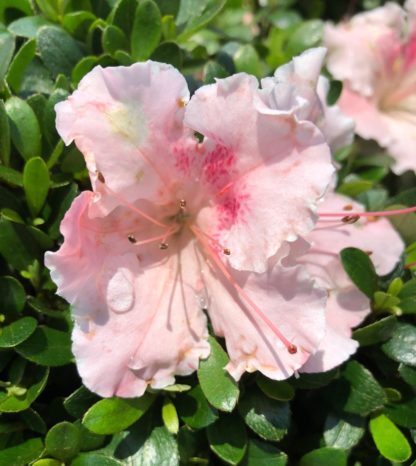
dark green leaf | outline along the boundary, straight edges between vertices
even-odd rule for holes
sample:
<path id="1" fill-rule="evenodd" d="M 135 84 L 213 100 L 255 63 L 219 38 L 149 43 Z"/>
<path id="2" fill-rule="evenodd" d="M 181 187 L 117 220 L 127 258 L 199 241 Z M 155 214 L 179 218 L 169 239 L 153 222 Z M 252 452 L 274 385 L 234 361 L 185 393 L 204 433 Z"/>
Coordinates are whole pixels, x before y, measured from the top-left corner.
<path id="1" fill-rule="evenodd" d="M 39 28 L 47 25 L 51 25 L 52 23 L 42 16 L 27 16 L 18 19 L 9 24 L 8 28 L 10 32 L 16 35 L 31 39 L 35 37 Z"/>
<path id="2" fill-rule="evenodd" d="M 340 254 L 341 260 L 345 270 L 355 285 L 365 294 L 371 299 L 373 295 L 378 288 L 378 278 L 374 266 L 369 257 L 366 253 L 356 248 L 344 248 Z"/>
<path id="3" fill-rule="evenodd" d="M 1 328 L 0 339 L 0 348 L 6 348 L 13 347 L 21 343 L 27 339 L 35 330 L 37 325 L 37 321 L 32 317 L 24 317 L 6 326 Z"/>
<path id="4" fill-rule="evenodd" d="M 29 40 L 22 46 L 16 54 L 10 66 L 7 76 L 7 81 L 12 90 L 17 93 L 20 91 L 21 84 L 23 80 L 24 75 L 29 64 L 33 59 L 35 55 L 36 49 L 36 40 Z"/>
<path id="5" fill-rule="evenodd" d="M 12 59 L 15 47 L 15 40 L 12 34 L 9 33 L 0 22 L 0 84 L 6 75 L 9 65 Z"/>
<path id="6" fill-rule="evenodd" d="M 47 430 L 46 424 L 40 415 L 33 409 L 30 408 L 21 412 L 21 416 L 28 428 L 34 432 L 42 434 L 45 434 Z"/>
<path id="7" fill-rule="evenodd" d="M 38 364 L 48 366 L 61 366 L 67 364 L 72 360 L 70 332 L 65 332 L 44 326 L 39 326 L 33 334 L 24 342 L 16 347 L 16 351 L 21 355 L 27 359 Z"/>
<path id="8" fill-rule="evenodd" d="M 247 446 L 247 436 L 244 424 L 240 417 L 236 415 L 223 415 L 214 423 L 207 427 L 207 434 L 210 447 L 213 452 L 228 464 L 237 465 L 243 459 Z"/>
<path id="9" fill-rule="evenodd" d="M 65 399 L 64 404 L 65 408 L 69 414 L 76 418 L 81 418 L 85 413 L 92 405 L 98 401 L 98 396 L 91 392 L 83 386 L 79 388 Z"/>
<path id="10" fill-rule="evenodd" d="M 247 451 L 245 456 L 243 460 L 240 464 L 243 466 L 286 466 L 287 462 L 287 455 L 274 446 L 268 443 L 263 442 L 254 439 L 250 439 L 247 446 Z"/>
<path id="11" fill-rule="evenodd" d="M 82 57 L 82 53 L 77 43 L 67 32 L 60 28 L 55 26 L 45 26 L 40 28 L 37 35 L 37 41 L 40 56 L 44 64 L 49 70 L 54 78 L 61 73 L 65 74 L 65 75 L 70 78 L 72 69 L 79 61 Z"/>
<path id="12" fill-rule="evenodd" d="M 64 461 L 66 461 L 72 458 L 79 452 L 80 444 L 80 432 L 77 426 L 69 422 L 64 421 L 53 426 L 48 432 L 45 438 L 45 445 L 46 451 L 54 457 Z"/>
<path id="13" fill-rule="evenodd" d="M 17 97 L 12 97 L 6 101 L 5 107 L 9 118 L 11 138 L 14 145 L 23 158 L 27 160 L 40 155 L 41 151 L 40 143 L 41 139 L 39 124 L 35 114 L 30 106 L 23 100 Z"/>
<path id="14" fill-rule="evenodd" d="M 246 393 L 240 402 L 238 408 L 247 425 L 257 434 L 266 440 L 270 440 L 274 441 L 281 440 L 287 432 L 290 422 L 290 414 L 289 405 L 266 397 L 259 389 L 252 387 Z"/>
<path id="15" fill-rule="evenodd" d="M 216 421 L 218 417 L 217 410 L 210 405 L 204 395 L 199 384 L 192 389 L 192 390 L 177 397 L 177 406 L 179 414 L 182 420 L 193 429 L 200 429 L 206 427 Z"/>
<path id="16" fill-rule="evenodd" d="M 33 438 L 17 445 L 4 449 L 0 453 L 0 466 L 25 466 L 33 461 L 38 458 L 41 454 L 43 450 L 43 441 L 39 438 Z"/>
<path id="17" fill-rule="evenodd" d="M 114 459 L 100 454 L 90 453 L 85 453 L 87 454 L 82 454 L 78 456 L 71 462 L 71 466 L 123 466 L 122 463 Z"/>
<path id="18" fill-rule="evenodd" d="M 104 52 L 110 54 L 114 53 L 118 50 L 124 50 L 128 49 L 128 41 L 126 36 L 122 30 L 116 26 L 112 25 L 108 25 L 103 31 L 102 40 L 102 45 Z"/>
<path id="19" fill-rule="evenodd" d="M 385 354 L 394 360 L 401 363 L 412 366 L 416 366 L 416 327 L 411 324 L 402 322 L 398 323 L 394 332 L 390 340 L 383 344 L 382 348 Z"/>
<path id="20" fill-rule="evenodd" d="M 257 379 L 257 384 L 264 394 L 265 394 L 270 398 L 281 401 L 288 401 L 294 398 L 295 392 L 294 388 L 286 381 L 278 381 L 272 380 L 260 375 Z"/>
<path id="21" fill-rule="evenodd" d="M 413 398 L 409 400 L 401 403 L 394 403 L 387 405 L 385 409 L 385 413 L 392 421 L 400 426 L 408 428 L 416 428 L 416 399 Z"/>
<path id="22" fill-rule="evenodd" d="M 139 419 L 149 408 L 155 399 L 154 395 L 147 393 L 141 397 L 134 399 L 111 398 L 102 400 L 93 405 L 85 414 L 83 420 L 83 424 L 91 431 L 98 434 L 110 434 L 118 432 L 127 428 Z"/>
<path id="23" fill-rule="evenodd" d="M 33 216 L 36 216 L 40 211 L 43 206 L 49 191 L 50 183 L 49 171 L 44 160 L 39 157 L 34 157 L 27 161 L 24 168 L 23 177 L 23 185 L 28 206 Z"/>
<path id="24" fill-rule="evenodd" d="M 234 61 L 236 68 L 237 72 L 245 72 L 256 76 L 260 78 L 263 74 L 262 64 L 255 48 L 250 44 L 245 44 L 240 47 L 236 52 L 234 56 Z"/>
<path id="25" fill-rule="evenodd" d="M 23 179 L 22 174 L 18 171 L 6 166 L 0 165 L 0 180 L 7 184 L 11 186 L 14 186 L 23 187 Z"/>
<path id="26" fill-rule="evenodd" d="M 323 24 L 322 20 L 312 19 L 314 20 L 305 21 L 301 23 L 290 37 L 287 44 L 287 52 L 289 56 L 294 56 L 299 54 L 303 51 L 307 49 L 315 46 L 320 43 L 322 38 Z"/>
<path id="27" fill-rule="evenodd" d="M 183 55 L 182 51 L 178 45 L 174 42 L 164 42 L 157 47 L 153 52 L 150 58 L 155 61 L 157 61 L 170 64 L 177 68 L 181 68 L 183 60 Z"/>
<path id="28" fill-rule="evenodd" d="M 0 100 L 0 132 L 1 136 L 0 141 L 0 162 L 6 165 L 9 165 L 10 155 L 10 129 L 9 122 L 4 102 L 1 98 Z"/>
<path id="29" fill-rule="evenodd" d="M 2 301 L 3 311 L 7 313 L 11 313 L 15 314 L 19 313 L 23 310 L 26 300 L 26 295 L 25 291 L 23 287 L 19 281 L 12 277 L 4 276 L 0 278 L 0 294 Z"/>
<path id="30" fill-rule="evenodd" d="M 373 345 L 385 341 L 389 339 L 393 333 L 396 326 L 397 320 L 395 316 L 389 316 L 384 318 L 365 327 L 357 329 L 353 333 L 353 338 L 359 342 L 360 346 L 366 346 Z"/>
<path id="31" fill-rule="evenodd" d="M 232 411 L 236 405 L 239 395 L 238 385 L 229 375 L 224 369 L 229 360 L 227 355 L 219 344 L 214 338 L 210 337 L 209 341 L 211 346 L 211 351 L 210 355 L 207 359 L 200 362 L 198 373 L 198 378 L 200 382 L 202 390 L 210 403 L 216 408 L 223 411 Z"/>
<path id="32" fill-rule="evenodd" d="M 326 447 L 314 450 L 304 455 L 299 462 L 299 466 L 347 466 L 347 455 L 344 450 L 333 448 Z"/>
<path id="33" fill-rule="evenodd" d="M 136 10 L 131 38 L 131 50 L 133 58 L 138 61 L 148 59 L 159 43 L 161 36 L 162 29 L 161 22 L 161 15 L 157 4 L 152 0 L 142 0 L 139 4 Z"/>
<path id="34" fill-rule="evenodd" d="M 399 372 L 404 381 L 408 383 L 409 385 L 414 386 L 416 387 L 416 369 L 402 364 L 399 367 Z"/>
<path id="35" fill-rule="evenodd" d="M 402 433 L 385 415 L 382 414 L 371 419 L 369 425 L 371 434 L 378 450 L 384 457 L 392 461 L 403 462 L 410 458 L 411 454 L 411 448 L 406 438 Z"/>
<path id="36" fill-rule="evenodd" d="M 331 412 L 326 419 L 324 429 L 324 434 L 325 444 L 329 447 L 338 448 L 348 450 L 358 444 L 365 432 L 363 418 L 354 415 L 346 414 L 339 415 Z"/>

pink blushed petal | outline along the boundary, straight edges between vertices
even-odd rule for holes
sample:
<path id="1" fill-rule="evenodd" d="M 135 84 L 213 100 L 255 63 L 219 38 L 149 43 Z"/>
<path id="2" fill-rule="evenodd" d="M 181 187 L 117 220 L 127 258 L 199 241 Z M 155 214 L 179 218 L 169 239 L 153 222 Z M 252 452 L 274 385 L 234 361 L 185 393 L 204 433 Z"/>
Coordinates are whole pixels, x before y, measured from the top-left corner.
<path id="1" fill-rule="evenodd" d="M 269 326 L 255 313 L 230 284 L 225 283 L 217 272 L 212 270 L 204 277 L 212 299 L 208 310 L 214 329 L 217 334 L 225 337 L 226 345 L 230 360 L 227 369 L 237 381 L 245 371 L 252 372 L 258 370 L 270 378 L 279 380 L 288 378 L 316 351 L 324 335 L 325 329 L 324 309 L 326 296 L 324 291 L 317 287 L 302 268 L 286 269 L 277 264 L 263 274 L 237 272 L 233 273 L 236 281 L 240 284 L 244 291 L 263 311 L 289 342 L 297 346 L 298 350 L 296 354 L 291 354 Z"/>
<path id="2" fill-rule="evenodd" d="M 137 63 L 129 67 L 96 68 L 82 79 L 77 90 L 65 101 L 56 105 L 58 131 L 68 145 L 73 139 L 85 156 L 94 187 L 97 182 L 96 169 L 100 172 L 111 189 L 124 196 L 129 202 L 142 198 L 163 198 L 168 188 L 169 174 L 173 161 L 170 152 L 170 144 L 185 134 L 182 123 L 184 107 L 189 97 L 186 81 L 178 71 L 169 65 L 149 61 L 144 63 Z"/>

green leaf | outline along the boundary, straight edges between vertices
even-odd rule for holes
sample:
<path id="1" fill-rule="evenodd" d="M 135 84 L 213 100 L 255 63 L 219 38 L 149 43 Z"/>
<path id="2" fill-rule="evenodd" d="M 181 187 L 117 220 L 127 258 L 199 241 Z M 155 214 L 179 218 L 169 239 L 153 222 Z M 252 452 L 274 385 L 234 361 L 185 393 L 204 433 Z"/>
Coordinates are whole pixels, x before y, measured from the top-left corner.
<path id="1" fill-rule="evenodd" d="M 71 346 L 71 338 L 69 332 L 65 332 L 44 326 L 39 326 L 33 334 L 24 342 L 16 347 L 16 350 L 19 354 L 27 359 L 40 365 L 51 366 L 61 366 L 70 363 L 72 359 Z"/>
<path id="2" fill-rule="evenodd" d="M 47 459 L 41 459 L 32 464 L 31 466 L 62 466 L 62 462 L 61 461 L 49 458 L 45 458 Z"/>
<path id="3" fill-rule="evenodd" d="M 83 425 L 93 432 L 99 434 L 112 434 L 121 431 L 125 429 L 137 421 L 149 409 L 155 398 L 152 394 L 147 393 L 139 398 L 131 399 L 112 398 L 101 400 L 92 406 L 86 413 L 83 418 Z"/>
<path id="4" fill-rule="evenodd" d="M 178 414 L 174 404 L 169 398 L 165 398 L 163 403 L 162 410 L 162 418 L 165 426 L 168 431 L 172 434 L 177 434 L 179 429 L 179 423 Z"/>
<path id="5" fill-rule="evenodd" d="M 246 393 L 238 405 L 239 411 L 245 422 L 253 431 L 265 440 L 277 441 L 282 439 L 287 432 L 290 422 L 290 412 L 288 404 L 273 400 L 267 397 L 257 388 L 252 387 Z"/>
<path id="6" fill-rule="evenodd" d="M 179 9 L 176 20 L 176 24 L 181 30 L 177 40 L 184 41 L 208 23 L 224 8 L 226 1 L 224 0 L 201 0 L 196 3 L 192 0 L 181 0 Z"/>
<path id="7" fill-rule="evenodd" d="M 58 0 L 35 0 L 38 7 L 45 16 L 46 18 L 50 19 L 56 23 L 59 19 L 59 4 L 62 3 Z"/>
<path id="8" fill-rule="evenodd" d="M 125 32 L 126 36 L 129 37 L 131 36 L 135 14 L 137 8 L 138 2 L 137 0 L 119 0 L 116 5 L 111 14 L 109 20 L 115 25 Z"/>
<path id="9" fill-rule="evenodd" d="M 53 148 L 58 141 L 58 134 L 56 130 L 56 123 L 55 125 L 56 118 L 55 105 L 59 102 L 63 101 L 67 98 L 69 94 L 66 90 L 62 89 L 55 89 L 49 97 L 46 104 L 44 108 L 42 121 L 45 138 Z"/>
<path id="10" fill-rule="evenodd" d="M 402 364 L 399 367 L 399 372 L 404 381 L 410 385 L 416 387 L 416 369 Z"/>
<path id="11" fill-rule="evenodd" d="M 192 390 L 177 397 L 177 405 L 179 414 L 182 420 L 190 427 L 194 429 L 201 429 L 206 427 L 216 421 L 218 414 L 217 410 L 210 405 L 205 397 L 200 385 L 196 385 Z"/>
<path id="12" fill-rule="evenodd" d="M 10 8 L 17 9 L 21 13 L 26 15 L 30 15 L 34 13 L 33 12 L 30 0 L 2 0 L 0 3 L 0 22 L 6 23 L 6 17 L 5 12 Z"/>
<path id="13" fill-rule="evenodd" d="M 257 52 L 255 48 L 250 44 L 246 44 L 239 47 L 234 56 L 234 61 L 236 68 L 236 72 L 245 72 L 260 77 L 263 75 L 263 67 Z"/>
<path id="14" fill-rule="evenodd" d="M 289 401 L 294 398 L 295 392 L 294 388 L 287 382 L 285 381 L 277 381 L 269 379 L 267 377 L 260 375 L 257 379 L 257 384 L 264 394 L 273 399 L 280 401 Z"/>
<path id="15" fill-rule="evenodd" d="M 41 454 L 43 450 L 43 443 L 41 438 L 33 438 L 24 442 L 14 446 L 4 449 L 0 453 L 0 466 L 25 466 L 38 458 Z"/>
<path id="16" fill-rule="evenodd" d="M 401 301 L 400 305 L 400 309 L 405 313 L 412 314 L 416 313 L 416 279 L 414 278 L 404 284 L 401 290 L 400 289 L 399 297 Z"/>
<path id="17" fill-rule="evenodd" d="M 341 404 L 342 408 L 349 413 L 357 414 L 361 416 L 365 416 L 374 411 L 383 407 L 387 400 L 384 390 L 373 376 L 370 371 L 356 361 L 350 361 L 342 372 L 341 380 L 336 382 L 334 388 L 338 386 L 338 390 L 333 390 L 333 395 L 337 402 Z"/>
<path id="18" fill-rule="evenodd" d="M 85 453 L 87 454 L 82 454 L 78 456 L 71 462 L 71 466 L 123 466 L 122 463 L 112 458 L 96 453 Z"/>
<path id="19" fill-rule="evenodd" d="M 146 439 L 138 452 L 134 456 L 134 463 L 130 463 L 139 466 L 179 466 L 179 457 L 178 446 L 176 441 L 171 434 L 167 431 L 165 427 L 155 427 Z"/>
<path id="20" fill-rule="evenodd" d="M 77 426 L 69 422 L 65 421 L 53 426 L 48 432 L 45 438 L 45 447 L 47 452 L 54 457 L 63 461 L 67 461 L 76 456 L 79 451 L 80 445 L 80 432 Z"/>
<path id="21" fill-rule="evenodd" d="M 128 41 L 126 36 L 122 30 L 116 26 L 112 25 L 108 25 L 103 31 L 102 40 L 102 45 L 104 52 L 110 54 L 114 53 L 118 50 L 128 50 Z"/>
<path id="22" fill-rule="evenodd" d="M 135 13 L 133 28 L 131 36 L 131 50 L 133 58 L 138 61 L 148 59 L 159 43 L 161 36 L 162 28 L 160 11 L 156 3 L 152 0 L 142 0 L 139 4 Z"/>
<path id="23" fill-rule="evenodd" d="M 238 385 L 229 375 L 224 368 L 227 364 L 229 360 L 227 355 L 220 345 L 214 338 L 210 337 L 209 340 L 211 348 L 211 352 L 208 358 L 200 362 L 198 373 L 198 378 L 203 392 L 210 403 L 216 408 L 220 410 L 229 412 L 233 410 L 236 405 L 239 395 Z"/>
<path id="24" fill-rule="evenodd" d="M 26 300 L 26 294 L 25 290 L 22 285 L 19 281 L 12 277 L 4 276 L 0 278 L 0 294 L 2 301 L 3 312 L 14 314 L 18 314 L 23 310 Z"/>
<path id="25" fill-rule="evenodd" d="M 3 392 L 0 393 L 0 412 L 11 413 L 22 411 L 30 407 L 32 403 L 42 392 L 46 384 L 49 373 L 49 369 L 40 367 L 30 364 L 28 364 L 25 369 L 23 377 L 19 384 L 19 387 L 24 388 L 25 392 L 19 395 L 9 395 Z"/>
<path id="26" fill-rule="evenodd" d="M 98 58 L 95 56 L 88 56 L 81 59 L 75 66 L 72 71 L 71 75 L 71 79 L 74 86 L 77 86 L 81 79 L 98 63 Z"/>
<path id="27" fill-rule="evenodd" d="M 416 353 L 415 349 L 416 345 L 416 327 L 411 324 L 401 322 L 398 323 L 390 340 L 382 345 L 382 349 L 387 356 L 396 361 L 411 366 L 416 366 Z"/>
<path id="28" fill-rule="evenodd" d="M 323 26 L 323 21 L 316 19 L 311 20 L 302 22 L 290 37 L 287 44 L 287 52 L 290 58 L 297 55 L 309 48 L 313 47 L 317 45 L 321 42 L 322 38 Z"/>
<path id="29" fill-rule="evenodd" d="M 15 47 L 15 40 L 12 34 L 9 33 L 0 22 L 0 84 L 6 75 L 8 69 L 14 53 Z"/>
<path id="30" fill-rule="evenodd" d="M 347 466 L 347 455 L 344 450 L 333 448 L 325 447 L 323 448 L 317 449 L 307 453 L 301 459 L 298 466 Z"/>
<path id="31" fill-rule="evenodd" d="M 27 339 L 35 330 L 37 326 L 37 320 L 32 317 L 24 317 L 6 326 L 1 328 L 0 339 L 0 348 L 8 348 L 13 347 L 21 343 Z"/>
<path id="32" fill-rule="evenodd" d="M 23 187 L 23 179 L 22 174 L 18 171 L 6 166 L 0 165 L 0 180 L 7 184 L 11 186 Z"/>
<path id="33" fill-rule="evenodd" d="M 40 415 L 33 409 L 29 408 L 21 413 L 21 416 L 28 428 L 36 433 L 45 434 L 47 430 L 46 424 Z"/>
<path id="34" fill-rule="evenodd" d="M 157 61 L 170 64 L 175 67 L 179 69 L 182 67 L 183 59 L 183 55 L 182 51 L 178 45 L 174 42 L 164 42 L 157 47 L 153 52 L 150 58 L 155 61 Z"/>
<path id="35" fill-rule="evenodd" d="M 49 70 L 55 79 L 61 72 L 70 78 L 72 69 L 79 61 L 83 55 L 76 41 L 64 30 L 56 26 L 45 26 L 39 29 L 37 36 L 38 49 L 41 58 L 44 64 Z"/>
<path id="36" fill-rule="evenodd" d="M 36 50 L 36 40 L 29 40 L 23 45 L 16 54 L 10 66 L 7 76 L 7 82 L 12 90 L 16 93 L 20 92 L 21 83 L 22 83 L 26 70 L 28 66 L 35 56 Z"/>
<path id="37" fill-rule="evenodd" d="M 227 71 L 222 65 L 215 61 L 209 60 L 205 65 L 203 71 L 203 75 L 204 83 L 206 84 L 210 84 L 215 82 L 215 78 L 224 78 L 228 76 L 228 72 Z"/>
<path id="38" fill-rule="evenodd" d="M 369 425 L 370 431 L 376 446 L 380 453 L 387 459 L 401 463 L 409 459 L 411 455 L 411 448 L 406 438 L 398 428 L 383 414 L 371 419 Z"/>
<path id="39" fill-rule="evenodd" d="M 247 446 L 247 451 L 245 456 L 243 460 L 240 464 L 243 466 L 286 466 L 288 460 L 287 455 L 276 447 L 268 443 L 262 442 L 258 440 L 254 439 L 250 439 Z"/>
<path id="40" fill-rule="evenodd" d="M 334 369 L 329 371 L 321 373 L 313 374 L 308 374 L 304 373 L 300 374 L 299 378 L 292 378 L 291 383 L 295 388 L 306 389 L 310 390 L 319 388 L 323 387 L 327 385 L 335 378 L 339 375 L 338 369 Z"/>
<path id="41" fill-rule="evenodd" d="M 34 112 L 30 106 L 23 100 L 17 97 L 12 97 L 6 101 L 5 107 L 9 118 L 11 137 L 13 144 L 25 160 L 28 160 L 33 157 L 39 156 L 41 152 L 40 141 L 41 143 L 41 135 L 38 121 Z"/>
<path id="42" fill-rule="evenodd" d="M 243 459 L 247 446 L 247 436 L 244 424 L 240 417 L 234 414 L 230 415 L 223 415 L 213 424 L 207 427 L 207 434 L 210 447 L 213 452 L 220 458 L 227 463 L 233 465 L 237 465 Z"/>
<path id="43" fill-rule="evenodd" d="M 81 418 L 92 405 L 98 401 L 98 396 L 91 392 L 83 386 L 81 386 L 74 392 L 65 399 L 63 404 L 68 413 L 72 416 L 76 418 Z"/>
<path id="44" fill-rule="evenodd" d="M 10 127 L 8 118 L 4 102 L 1 98 L 0 100 L 0 132 L 1 136 L 0 141 L 0 161 L 5 165 L 9 165 L 10 157 Z"/>
<path id="45" fill-rule="evenodd" d="M 356 248 L 346 248 L 341 251 L 340 255 L 343 266 L 345 270 L 355 285 L 365 294 L 371 299 L 378 287 L 378 278 L 374 266 L 369 257 L 366 253 Z"/>
<path id="46" fill-rule="evenodd" d="M 38 30 L 41 26 L 52 25 L 52 23 L 42 16 L 27 16 L 18 19 L 14 21 L 8 25 L 8 30 L 15 35 L 31 39 L 35 38 Z"/>
<path id="47" fill-rule="evenodd" d="M 388 316 L 378 321 L 364 327 L 358 329 L 353 332 L 353 338 L 359 342 L 360 346 L 368 346 L 372 345 L 388 340 L 394 332 L 396 326 L 397 320 L 395 316 Z"/>
<path id="48" fill-rule="evenodd" d="M 394 403 L 387 405 L 385 409 L 385 413 L 392 421 L 400 426 L 408 428 L 416 428 L 416 399 L 412 398 L 410 400 L 400 403 Z"/>
<path id="49" fill-rule="evenodd" d="M 43 206 L 49 192 L 50 182 L 49 171 L 44 160 L 39 157 L 35 157 L 26 162 L 23 173 L 23 185 L 28 206 L 34 218 L 39 213 Z"/>
<path id="50" fill-rule="evenodd" d="M 344 413 L 341 416 L 331 412 L 326 419 L 324 429 L 324 437 L 326 446 L 348 450 L 357 445 L 363 436 L 365 431 L 364 426 L 364 421 L 361 417 Z"/>

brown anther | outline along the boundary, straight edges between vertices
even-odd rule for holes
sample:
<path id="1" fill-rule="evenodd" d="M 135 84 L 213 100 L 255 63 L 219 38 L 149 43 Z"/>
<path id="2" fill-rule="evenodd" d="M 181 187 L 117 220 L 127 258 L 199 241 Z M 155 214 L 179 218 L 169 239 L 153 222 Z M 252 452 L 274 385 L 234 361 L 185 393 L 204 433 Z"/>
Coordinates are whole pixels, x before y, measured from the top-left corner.
<path id="1" fill-rule="evenodd" d="M 343 209 L 343 210 L 347 211 L 351 211 L 353 209 L 353 205 L 352 204 L 348 204 L 344 206 Z"/>
<path id="2" fill-rule="evenodd" d="M 224 248 L 223 251 L 224 254 L 228 256 L 232 254 L 231 253 L 230 249 L 226 248 Z"/>
<path id="3" fill-rule="evenodd" d="M 375 216 L 368 216 L 367 219 L 368 222 L 375 222 L 379 220 L 379 217 Z"/>
<path id="4" fill-rule="evenodd" d="M 291 354 L 296 354 L 298 350 L 297 346 L 293 344 L 290 344 L 287 349 L 290 355 Z"/>
<path id="5" fill-rule="evenodd" d="M 346 224 L 352 224 L 356 223 L 359 219 L 359 216 L 355 215 L 356 216 L 346 216 L 341 219 L 342 222 Z"/>
<path id="6" fill-rule="evenodd" d="M 179 205 L 181 209 L 185 209 L 187 204 L 186 201 L 187 200 L 182 199 L 179 201 Z"/>
<path id="7" fill-rule="evenodd" d="M 132 235 L 128 235 L 128 237 L 127 237 L 130 243 L 135 244 L 137 242 L 136 238 Z"/>
<path id="8" fill-rule="evenodd" d="M 178 107 L 182 108 L 186 106 L 187 102 L 185 99 L 178 98 L 177 101 L 177 103 Z"/>
<path id="9" fill-rule="evenodd" d="M 374 252 L 370 250 L 366 250 L 365 253 L 369 256 L 371 256 L 373 253 Z"/>
<path id="10" fill-rule="evenodd" d="M 103 172 L 97 171 L 97 178 L 101 183 L 105 183 L 105 179 L 102 173 Z"/>
<path id="11" fill-rule="evenodd" d="M 159 248 L 162 250 L 164 250 L 168 249 L 168 243 L 163 242 L 159 244 Z"/>

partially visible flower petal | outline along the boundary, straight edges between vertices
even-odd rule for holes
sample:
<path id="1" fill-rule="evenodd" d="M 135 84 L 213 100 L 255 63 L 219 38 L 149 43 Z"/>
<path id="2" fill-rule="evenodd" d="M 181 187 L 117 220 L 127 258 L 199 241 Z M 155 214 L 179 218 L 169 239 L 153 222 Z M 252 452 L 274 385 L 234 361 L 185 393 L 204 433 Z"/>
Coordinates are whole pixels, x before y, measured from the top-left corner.
<path id="1" fill-rule="evenodd" d="M 185 105 L 189 97 L 186 81 L 180 73 L 171 66 L 149 61 L 144 63 L 137 63 L 129 67 L 97 67 L 82 79 L 77 90 L 65 101 L 56 105 L 58 131 L 67 145 L 73 140 L 84 154 L 94 188 L 97 182 L 97 171 L 101 172 L 108 186 L 130 202 L 142 198 L 163 199 L 165 185 L 172 164 L 172 160 L 169 147 L 170 143 L 183 135 L 182 119 Z"/>

